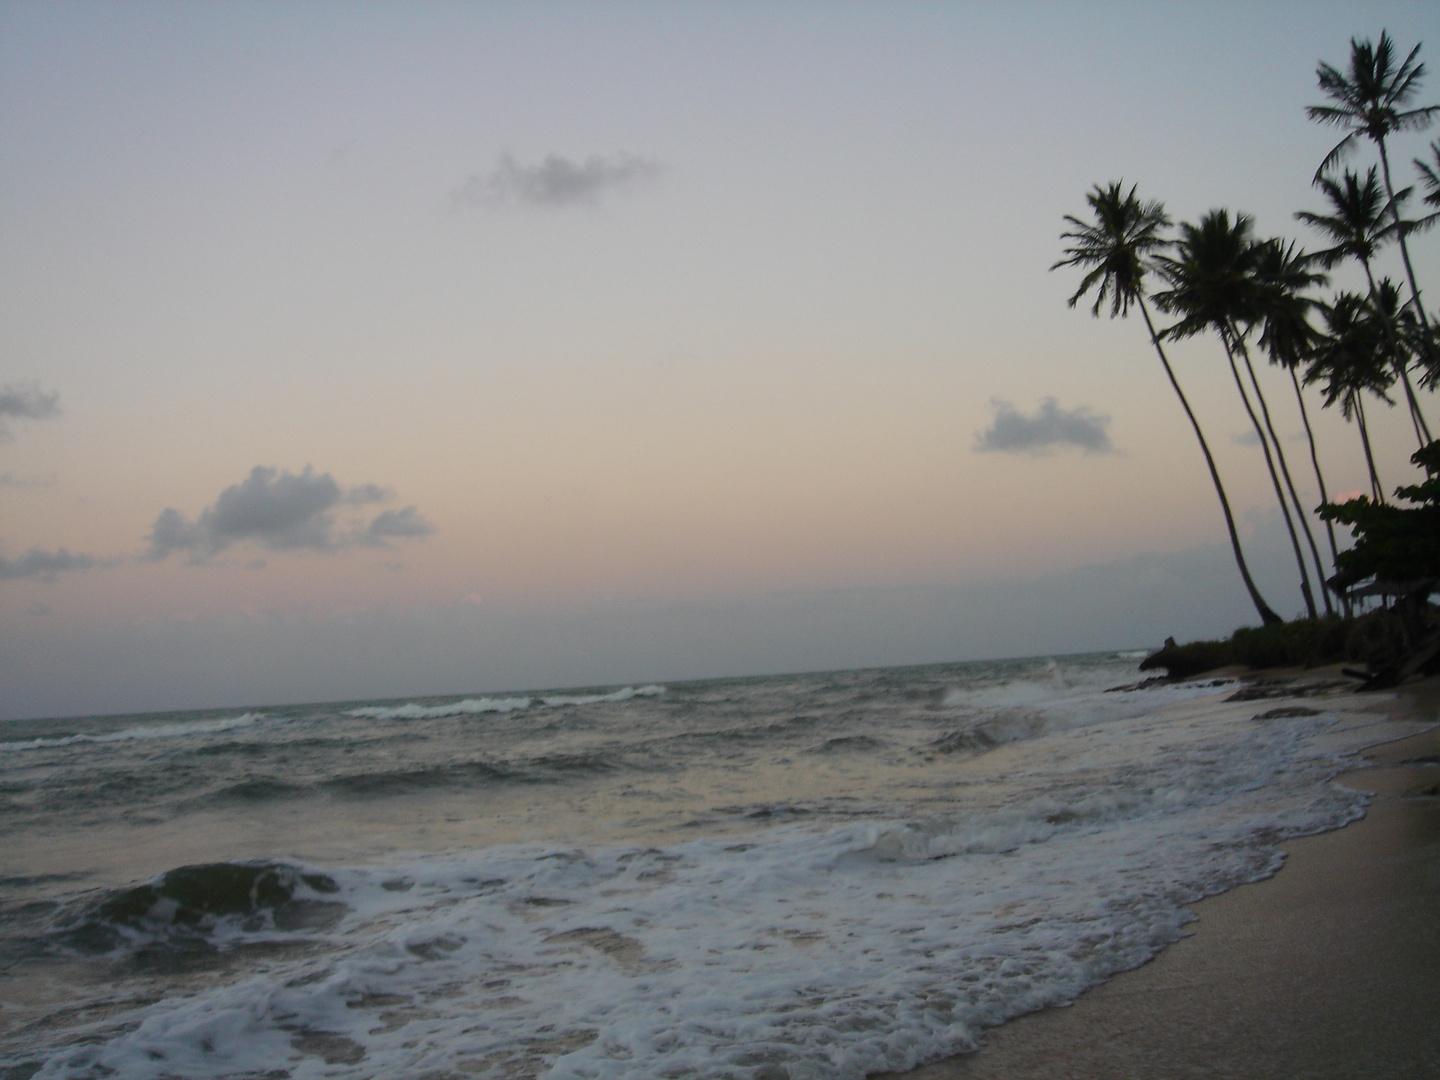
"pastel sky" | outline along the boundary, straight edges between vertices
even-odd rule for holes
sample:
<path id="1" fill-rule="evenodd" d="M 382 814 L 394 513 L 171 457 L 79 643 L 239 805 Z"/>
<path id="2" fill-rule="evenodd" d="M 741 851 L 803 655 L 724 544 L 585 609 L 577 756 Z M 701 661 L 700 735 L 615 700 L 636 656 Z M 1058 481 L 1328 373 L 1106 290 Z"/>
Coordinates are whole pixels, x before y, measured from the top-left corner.
<path id="1" fill-rule="evenodd" d="M 0 393 L 0 717 L 55 715 L 504 690 L 1118 648 L 1225 631 L 1253 617 L 1233 570 L 1207 473 L 1140 325 L 1066 308 L 1078 274 L 1053 272 L 1063 221 L 1094 183 L 1122 177 L 1184 219 L 1221 205 L 1254 214 L 1258 230 L 1314 244 L 1291 214 L 1321 207 L 1310 177 L 1336 136 L 1305 121 L 1319 59 L 1344 64 L 1350 36 L 1390 35 L 1440 64 L 1440 8 L 1424 3 L 1206 3 L 67 3 L 0 6 Z M 1264 476 L 1216 341 L 1177 345 L 1175 365 L 1209 431 L 1271 604 L 1288 615 L 1301 607 Z M 1317 425 L 1333 490 L 1365 486 L 1354 430 L 1329 413 Z M 1406 481 L 1411 439 L 1398 409 L 1374 420 L 1385 483 Z M 1417 273 L 1440 289 L 1440 239 L 1417 241 Z M 1300 431 L 1287 382 L 1270 373 L 1283 430 Z M 1396 162 L 1427 154 L 1424 134 L 1396 140 Z"/>

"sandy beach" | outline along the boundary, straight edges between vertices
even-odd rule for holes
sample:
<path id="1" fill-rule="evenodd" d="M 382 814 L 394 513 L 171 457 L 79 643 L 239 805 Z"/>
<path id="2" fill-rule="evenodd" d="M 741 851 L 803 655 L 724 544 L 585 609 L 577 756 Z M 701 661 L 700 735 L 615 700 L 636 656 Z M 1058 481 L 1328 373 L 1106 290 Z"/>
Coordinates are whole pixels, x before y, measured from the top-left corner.
<path id="1" fill-rule="evenodd" d="M 1416 736 L 1374 747 L 1363 755 L 1368 765 L 1339 777 L 1344 784 L 1376 793 L 1364 818 L 1343 829 L 1290 842 L 1285 866 L 1275 877 L 1199 902 L 1194 934 L 1165 950 L 1152 961 L 1094 988 L 1068 1007 L 1031 1014 L 989 1032 L 982 1050 L 903 1073 L 907 1080 L 1144 1080 L 1181 1077 L 1230 1078 L 1278 1077 L 1428 1079 L 1440 1073 L 1440 726 Z M 1440 684 L 1413 683 L 1381 708 L 1427 720 L 1440 720 Z"/>

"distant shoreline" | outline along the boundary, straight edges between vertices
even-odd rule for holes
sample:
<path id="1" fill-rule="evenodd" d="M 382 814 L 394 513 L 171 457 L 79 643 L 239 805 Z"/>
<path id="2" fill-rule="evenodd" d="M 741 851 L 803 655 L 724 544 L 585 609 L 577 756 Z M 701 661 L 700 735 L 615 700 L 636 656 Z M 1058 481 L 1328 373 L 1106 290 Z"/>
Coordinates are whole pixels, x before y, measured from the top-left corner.
<path id="1" fill-rule="evenodd" d="M 1411 684 L 1376 702 L 1377 711 L 1432 723 L 1428 731 L 1364 751 L 1365 764 L 1336 778 L 1342 783 L 1376 793 L 1364 818 L 1340 829 L 1287 842 L 1285 867 L 1275 876 L 1198 902 L 1195 934 L 1165 949 L 1152 961 L 1090 990 L 1069 1007 L 1032 1013 L 987 1033 L 983 1049 L 901 1074 L 908 1080 L 1025 1080 L 1040 1076 L 1079 1080 L 1166 1080 L 1180 1076 L 1233 1077 L 1284 1076 L 1424 1080 L 1440 1074 L 1440 942 L 1434 915 L 1440 908 L 1440 679 Z"/>

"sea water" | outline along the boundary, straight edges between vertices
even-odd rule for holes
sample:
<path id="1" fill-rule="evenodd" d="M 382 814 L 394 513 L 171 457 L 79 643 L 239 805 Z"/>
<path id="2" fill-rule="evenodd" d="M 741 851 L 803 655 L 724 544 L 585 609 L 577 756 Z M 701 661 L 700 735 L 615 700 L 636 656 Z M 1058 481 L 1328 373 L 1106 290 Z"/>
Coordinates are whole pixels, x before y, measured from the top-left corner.
<path id="1" fill-rule="evenodd" d="M 974 1048 L 983 1030 L 1024 1012 L 1062 1003 L 1183 936 L 1193 900 L 1275 872 L 1284 838 L 1335 827 L 1363 813 L 1364 796 L 1332 780 L 1357 748 L 1399 734 L 1357 698 L 1331 695 L 1276 710 L 1273 701 L 1229 701 L 1237 684 L 1212 680 L 1111 691 L 1135 679 L 1133 654 L 1109 654 L 683 683 L 0 724 L 0 1077 L 147 1078 L 856 1078 Z"/>

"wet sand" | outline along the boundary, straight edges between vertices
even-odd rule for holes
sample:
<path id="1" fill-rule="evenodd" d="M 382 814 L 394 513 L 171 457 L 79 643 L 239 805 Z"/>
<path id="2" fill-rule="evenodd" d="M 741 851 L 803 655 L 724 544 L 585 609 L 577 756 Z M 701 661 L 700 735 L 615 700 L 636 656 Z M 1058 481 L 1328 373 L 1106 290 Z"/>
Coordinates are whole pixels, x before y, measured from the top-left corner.
<path id="1" fill-rule="evenodd" d="M 1275 877 L 1195 904 L 1195 932 L 1148 963 L 1089 991 L 1069 1007 L 1030 1014 L 988 1033 L 982 1050 L 904 1073 L 904 1080 L 1129 1080 L 1300 1078 L 1320 1080 L 1433 1080 L 1440 1075 L 1440 728 L 1366 752 L 1369 766 L 1341 776 L 1341 783 L 1377 793 L 1364 818 L 1341 830 L 1288 842 L 1286 865 Z M 1440 722 L 1440 679 L 1408 686 L 1388 710 Z"/>

